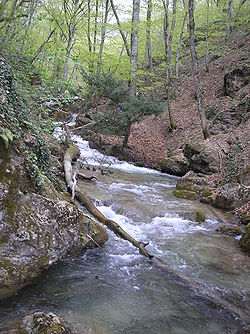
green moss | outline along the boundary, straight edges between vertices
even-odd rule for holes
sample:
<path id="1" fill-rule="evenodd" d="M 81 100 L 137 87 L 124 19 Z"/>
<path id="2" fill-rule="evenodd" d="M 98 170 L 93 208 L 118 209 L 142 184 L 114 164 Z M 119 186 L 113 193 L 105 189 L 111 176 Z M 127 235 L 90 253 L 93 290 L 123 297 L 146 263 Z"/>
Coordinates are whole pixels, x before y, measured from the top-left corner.
<path id="1" fill-rule="evenodd" d="M 0 244 L 3 244 L 8 242 L 9 240 L 9 234 L 5 233 L 7 234 L 0 235 Z"/>
<path id="2" fill-rule="evenodd" d="M 8 192 L 6 196 L 3 201 L 4 206 L 6 209 L 7 213 L 6 217 L 7 217 L 10 224 L 13 224 L 13 220 L 14 218 L 15 212 L 20 205 L 17 200 L 17 196 L 19 189 L 19 179 L 20 175 L 19 175 L 18 171 L 15 171 L 11 173 L 9 177 L 9 183 Z"/>
<path id="3" fill-rule="evenodd" d="M 209 188 L 207 188 L 201 192 L 201 197 L 208 197 L 212 196 L 212 190 Z"/>
<path id="4" fill-rule="evenodd" d="M 249 253 L 250 253 L 250 229 L 248 229 L 247 233 L 243 235 L 244 236 L 240 239 L 240 243 L 241 247 Z"/>
<path id="5" fill-rule="evenodd" d="M 183 190 L 174 190 L 173 193 L 174 196 L 178 198 L 181 198 L 191 200 L 196 200 L 198 196 L 197 197 L 197 193 L 193 191 Z"/>
<path id="6" fill-rule="evenodd" d="M 216 231 L 227 235 L 231 235 L 235 236 L 240 235 L 243 233 L 241 228 L 238 226 L 222 225 L 224 226 L 219 227 Z"/>
<path id="7" fill-rule="evenodd" d="M 195 210 L 196 217 L 196 221 L 200 223 L 204 222 L 206 218 L 204 212 L 199 210 L 197 210 L 196 212 Z"/>
<path id="8" fill-rule="evenodd" d="M 250 215 L 246 215 L 242 217 L 241 220 L 242 224 L 247 225 L 250 223 Z"/>

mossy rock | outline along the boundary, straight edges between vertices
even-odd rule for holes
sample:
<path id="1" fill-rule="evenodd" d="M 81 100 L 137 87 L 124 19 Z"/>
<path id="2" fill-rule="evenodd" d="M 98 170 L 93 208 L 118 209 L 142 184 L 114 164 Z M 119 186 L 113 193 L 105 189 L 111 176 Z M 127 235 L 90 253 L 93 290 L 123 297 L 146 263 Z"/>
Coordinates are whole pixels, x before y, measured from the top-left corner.
<path id="1" fill-rule="evenodd" d="M 199 223 L 201 223 L 205 221 L 206 219 L 206 217 L 203 211 L 197 210 L 196 212 L 195 210 L 196 217 L 196 221 Z"/>
<path id="2" fill-rule="evenodd" d="M 240 240 L 240 246 L 250 254 L 250 230 L 249 228 L 245 234 L 244 234 Z"/>
<path id="3" fill-rule="evenodd" d="M 198 196 L 196 192 L 192 191 L 184 190 L 174 190 L 173 193 L 174 196 L 178 198 L 186 199 L 191 200 L 196 200 Z"/>
<path id="4" fill-rule="evenodd" d="M 248 225 L 250 222 L 250 215 L 244 215 L 241 219 L 241 223 L 245 225 Z"/>
<path id="5" fill-rule="evenodd" d="M 235 225 L 237 226 L 226 225 L 224 225 L 215 230 L 223 234 L 235 236 L 240 235 L 244 232 L 242 230 L 239 226 Z"/>

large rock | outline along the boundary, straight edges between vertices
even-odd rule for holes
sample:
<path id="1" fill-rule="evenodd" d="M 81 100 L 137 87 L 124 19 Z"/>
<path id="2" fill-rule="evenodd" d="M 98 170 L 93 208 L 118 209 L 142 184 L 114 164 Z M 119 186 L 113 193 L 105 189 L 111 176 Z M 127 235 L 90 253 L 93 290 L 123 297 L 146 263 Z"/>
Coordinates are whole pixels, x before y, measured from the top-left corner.
<path id="1" fill-rule="evenodd" d="M 19 326 L 19 333 L 26 334 L 73 334 L 73 332 L 63 321 L 60 317 L 55 314 L 51 312 L 47 313 L 43 312 L 35 312 L 35 313 L 25 316 L 22 320 L 20 325 Z"/>
<path id="2" fill-rule="evenodd" d="M 8 319 L 0 324 L 0 333 L 5 334 L 9 333 L 14 334 L 76 334 L 75 330 L 71 329 L 65 322 L 61 317 L 54 313 L 50 312 L 38 311 L 40 312 L 34 311 L 36 312 L 30 312 L 27 314 L 20 316 L 16 318 Z M 83 334 L 86 332 L 81 331 L 81 334 Z"/>
<path id="3" fill-rule="evenodd" d="M 235 97 L 235 96 L 238 91 L 249 83 L 249 75 L 250 71 L 247 67 L 243 67 L 241 68 L 236 68 L 226 74 L 224 78 L 224 93 L 226 96 Z"/>
<path id="4" fill-rule="evenodd" d="M 168 158 L 163 160 L 161 163 L 161 171 L 165 173 L 167 173 L 171 175 L 183 176 L 188 172 L 189 168 L 188 161 L 186 157 L 184 156 L 182 152 L 178 152 L 178 155 L 177 153 L 173 155 Z"/>
<path id="5" fill-rule="evenodd" d="M 48 180 L 41 189 L 40 193 L 34 192 L 36 190 L 23 169 L 24 161 L 14 153 L 6 152 L 4 146 L 0 144 L 0 259 L 0 300 L 9 296 L 24 286 L 28 284 L 44 270 L 68 254 L 74 252 L 78 252 L 87 247 L 94 247 L 95 245 L 91 238 L 95 240 L 97 244 L 101 245 L 108 239 L 107 234 L 105 229 L 82 213 L 78 208 L 67 201 L 67 196 L 56 191 Z"/>
<path id="6" fill-rule="evenodd" d="M 214 200 L 213 197 L 213 193 L 208 184 L 204 176 L 204 175 L 197 174 L 192 171 L 189 171 L 188 173 L 179 180 L 178 180 L 176 185 L 176 189 L 178 192 L 179 197 L 180 197 L 183 191 L 190 192 L 193 194 L 196 194 L 196 196 L 192 196 L 196 199 L 198 198 L 201 202 L 209 204 L 212 204 Z M 175 194 L 176 196 L 176 191 Z"/>
<path id="7" fill-rule="evenodd" d="M 216 197 L 215 200 L 214 205 L 219 208 L 223 209 L 227 211 L 233 210 L 238 207 L 242 206 L 244 204 L 249 200 L 250 200 L 250 190 L 247 188 L 238 184 L 228 183 L 224 185 L 223 185 Z"/>
<path id="8" fill-rule="evenodd" d="M 249 228 L 245 234 L 244 234 L 240 240 L 240 243 L 241 247 L 249 253 L 250 253 L 250 230 Z"/>
<path id="9" fill-rule="evenodd" d="M 214 145 L 211 145 L 209 141 L 202 143 L 187 143 L 183 150 L 184 156 L 188 159 L 189 163 L 189 168 L 193 171 L 199 173 L 207 174 L 211 174 L 219 172 L 220 168 L 220 157 L 218 153 L 218 148 L 214 147 Z"/>

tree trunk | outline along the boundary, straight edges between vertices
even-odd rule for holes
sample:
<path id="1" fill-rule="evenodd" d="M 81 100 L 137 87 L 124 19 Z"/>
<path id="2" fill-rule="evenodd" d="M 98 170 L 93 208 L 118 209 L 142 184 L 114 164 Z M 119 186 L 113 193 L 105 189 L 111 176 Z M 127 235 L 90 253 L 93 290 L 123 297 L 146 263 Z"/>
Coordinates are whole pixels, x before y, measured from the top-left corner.
<path id="1" fill-rule="evenodd" d="M 31 58 L 31 63 L 33 63 L 44 48 L 45 46 L 49 41 L 55 32 L 56 30 L 56 28 L 54 28 L 50 33 L 46 40 L 43 42 L 35 53 L 32 59 Z"/>
<path id="2" fill-rule="evenodd" d="M 91 73 L 93 70 L 93 65 L 92 54 L 92 50 L 91 33 L 91 26 L 90 28 L 91 20 L 91 2 L 92 1 L 88 0 L 88 5 L 87 3 L 88 8 L 88 12 L 87 27 L 87 35 L 88 41 L 89 57 L 90 57 L 89 64 L 89 69 Z"/>
<path id="3" fill-rule="evenodd" d="M 171 27 L 169 38 L 169 50 L 168 54 L 169 68 L 169 72 L 171 76 L 172 74 L 172 45 L 173 35 L 175 27 L 176 17 L 176 6 L 177 0 L 173 0 L 173 11 Z"/>
<path id="4" fill-rule="evenodd" d="M 99 58 L 97 66 L 97 75 L 99 76 L 101 71 L 102 63 L 103 50 L 105 37 L 106 30 L 106 26 L 108 18 L 109 4 L 109 0 L 106 0 L 105 9 L 105 13 L 104 20 L 101 33 L 101 40 L 100 45 Z"/>
<path id="5" fill-rule="evenodd" d="M 209 69 L 208 65 L 209 55 L 208 41 L 209 37 L 209 0 L 205 0 L 207 1 L 207 20 L 206 24 L 207 22 L 206 29 L 206 70 L 208 73 Z"/>
<path id="6" fill-rule="evenodd" d="M 72 48 L 73 42 L 74 37 L 76 29 L 76 23 L 72 23 L 72 25 L 69 32 L 67 47 L 65 62 L 64 69 L 63 80 L 63 84 L 66 83 L 68 74 L 68 69 L 70 56 Z"/>
<path id="7" fill-rule="evenodd" d="M 98 0 L 96 0 L 95 11 L 95 19 L 94 34 L 93 48 L 93 52 L 97 51 L 96 50 L 97 33 L 97 28 L 98 18 L 99 4 Z"/>
<path id="8" fill-rule="evenodd" d="M 124 135 L 123 144 L 123 145 L 121 146 L 126 147 L 128 146 L 128 142 L 131 130 L 131 124 L 129 124 L 128 127 L 127 133 Z"/>
<path id="9" fill-rule="evenodd" d="M 116 19 L 118 28 L 124 43 L 125 48 L 128 56 L 130 57 L 130 50 L 128 45 L 126 36 L 122 30 L 121 27 L 120 21 L 114 5 L 113 0 L 110 0 L 111 6 Z"/>
<path id="10" fill-rule="evenodd" d="M 152 6 L 152 0 L 148 0 L 147 17 L 147 22 L 146 39 L 147 51 L 148 63 L 149 69 L 152 74 L 154 70 L 153 65 L 152 55 L 151 44 L 151 24 Z"/>
<path id="11" fill-rule="evenodd" d="M 165 46 L 166 66 L 166 90 L 167 106 L 169 118 L 169 131 L 172 132 L 174 128 L 175 130 L 175 125 L 173 119 L 171 108 L 170 96 L 169 92 L 170 88 L 170 70 L 169 55 L 170 51 L 169 40 L 169 0 L 165 0 L 167 1 L 164 4 L 164 36 Z"/>
<path id="12" fill-rule="evenodd" d="M 194 4 L 193 0 L 189 0 L 189 28 L 190 42 L 190 46 L 192 62 L 196 93 L 198 108 L 199 115 L 200 117 L 203 135 L 205 139 L 209 138 L 210 134 L 204 109 L 203 107 L 201 90 L 200 87 L 199 75 L 198 62 L 195 46 L 194 34 L 195 26 L 193 13 L 194 11 Z"/>
<path id="13" fill-rule="evenodd" d="M 90 56 L 92 52 L 92 46 L 90 32 L 90 21 L 91 11 L 91 7 L 90 0 L 88 0 L 88 22 L 87 29 L 88 45 Z"/>
<path id="14" fill-rule="evenodd" d="M 133 244 L 137 248 L 138 248 L 141 254 L 149 258 L 154 258 L 145 248 L 144 244 L 136 240 L 125 231 L 115 222 L 105 217 L 95 206 L 91 199 L 76 185 L 74 185 L 73 179 L 72 160 L 75 160 L 80 154 L 79 148 L 76 146 L 71 144 L 67 149 L 64 156 L 64 164 L 65 178 L 68 188 L 72 191 L 74 186 L 75 196 L 86 208 L 95 218 L 103 223 L 117 235 Z"/>
<path id="15" fill-rule="evenodd" d="M 176 80 L 180 79 L 179 78 L 179 57 L 182 41 L 183 36 L 186 22 L 187 18 L 188 12 L 186 11 L 183 19 L 181 31 L 179 38 L 177 47 L 176 52 L 176 64 L 175 68 L 176 72 Z"/>
<path id="16" fill-rule="evenodd" d="M 138 69 L 138 34 L 139 24 L 140 4 L 140 0 L 133 0 L 133 6 L 132 21 L 131 42 L 131 54 L 130 59 L 131 67 L 131 75 L 132 79 L 131 86 L 131 90 L 135 95 L 136 91 L 136 87 L 137 83 L 136 78 L 136 72 Z"/>
<path id="17" fill-rule="evenodd" d="M 233 4 L 233 0 L 229 0 L 228 5 L 227 21 L 226 36 L 227 40 L 228 40 L 232 31 L 231 20 L 232 22 L 232 12 Z"/>

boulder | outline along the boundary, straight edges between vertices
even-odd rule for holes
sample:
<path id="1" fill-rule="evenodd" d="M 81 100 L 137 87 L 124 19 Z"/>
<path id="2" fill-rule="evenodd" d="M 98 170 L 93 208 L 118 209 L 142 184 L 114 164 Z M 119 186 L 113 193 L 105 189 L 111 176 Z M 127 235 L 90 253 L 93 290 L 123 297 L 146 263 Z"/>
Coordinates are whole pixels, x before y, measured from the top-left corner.
<path id="1" fill-rule="evenodd" d="M 179 180 L 178 180 L 176 185 L 176 189 L 180 191 L 182 190 L 189 191 L 196 193 L 196 198 L 199 198 L 201 202 L 208 204 L 212 204 L 213 202 L 213 193 L 208 184 L 204 176 L 204 175 L 194 173 L 193 171 L 189 171 L 188 173 Z"/>
<path id="2" fill-rule="evenodd" d="M 163 160 L 161 163 L 161 171 L 165 173 L 167 173 L 171 175 L 183 176 L 188 172 L 189 168 L 188 160 L 187 159 L 183 154 L 182 152 L 179 152 L 179 154 L 173 155 L 168 158 Z"/>
<path id="3" fill-rule="evenodd" d="M 218 153 L 218 148 L 215 147 L 208 142 L 205 142 L 201 144 L 200 143 L 196 144 L 197 143 L 187 143 L 184 148 L 183 152 L 185 157 L 188 159 L 189 163 L 189 168 L 193 171 L 199 173 L 207 174 L 211 174 L 219 172 L 220 168 L 220 157 Z"/>
<path id="4" fill-rule="evenodd" d="M 76 127 L 78 127 L 86 125 L 92 122 L 92 120 L 90 118 L 85 116 L 85 114 L 79 114 L 76 119 Z"/>
<path id="5" fill-rule="evenodd" d="M 38 333 L 45 334 L 73 334 L 73 332 L 63 321 L 60 317 L 55 314 L 51 312 L 47 313 L 43 312 L 35 312 L 35 313 L 28 315 L 25 316 L 22 320 L 20 326 L 19 324 L 19 329 L 20 333 L 25 334 L 36 334 L 34 333 L 40 334 Z"/>
<path id="6" fill-rule="evenodd" d="M 97 244 L 102 245 L 108 238 L 105 228 L 86 216 L 74 205 L 67 201 L 67 196 L 56 191 L 51 183 L 48 179 L 40 188 L 40 192 L 36 189 L 23 168 L 25 164 L 22 158 L 17 156 L 15 152 L 4 152 L 4 148 L 1 146 L 0 175 L 0 299 L 8 297 L 29 283 L 43 271 L 65 256 L 69 254 L 81 251 L 85 248 L 97 246 L 92 240 L 93 238 Z"/>
<path id="7" fill-rule="evenodd" d="M 249 83 L 249 75 L 250 71 L 247 67 L 243 67 L 241 68 L 236 68 L 229 72 L 224 76 L 224 84 L 223 89 L 224 87 L 224 93 L 226 96 L 235 97 L 238 91 Z"/>
<path id="8" fill-rule="evenodd" d="M 216 229 L 216 231 L 221 233 L 223 234 L 235 236 L 241 235 L 243 232 L 241 228 L 237 225 L 224 225 L 220 226 L 220 227 Z"/>
<path id="9" fill-rule="evenodd" d="M 244 187 L 239 184 L 232 183 L 228 183 L 224 185 L 223 185 L 216 197 L 215 199 L 214 206 L 215 206 L 224 210 L 229 211 L 241 206 L 247 202 L 250 198 L 250 189 Z"/>
<path id="10" fill-rule="evenodd" d="M 245 234 L 244 234 L 240 240 L 240 246 L 249 253 L 250 253 L 250 230 L 249 228 Z"/>

